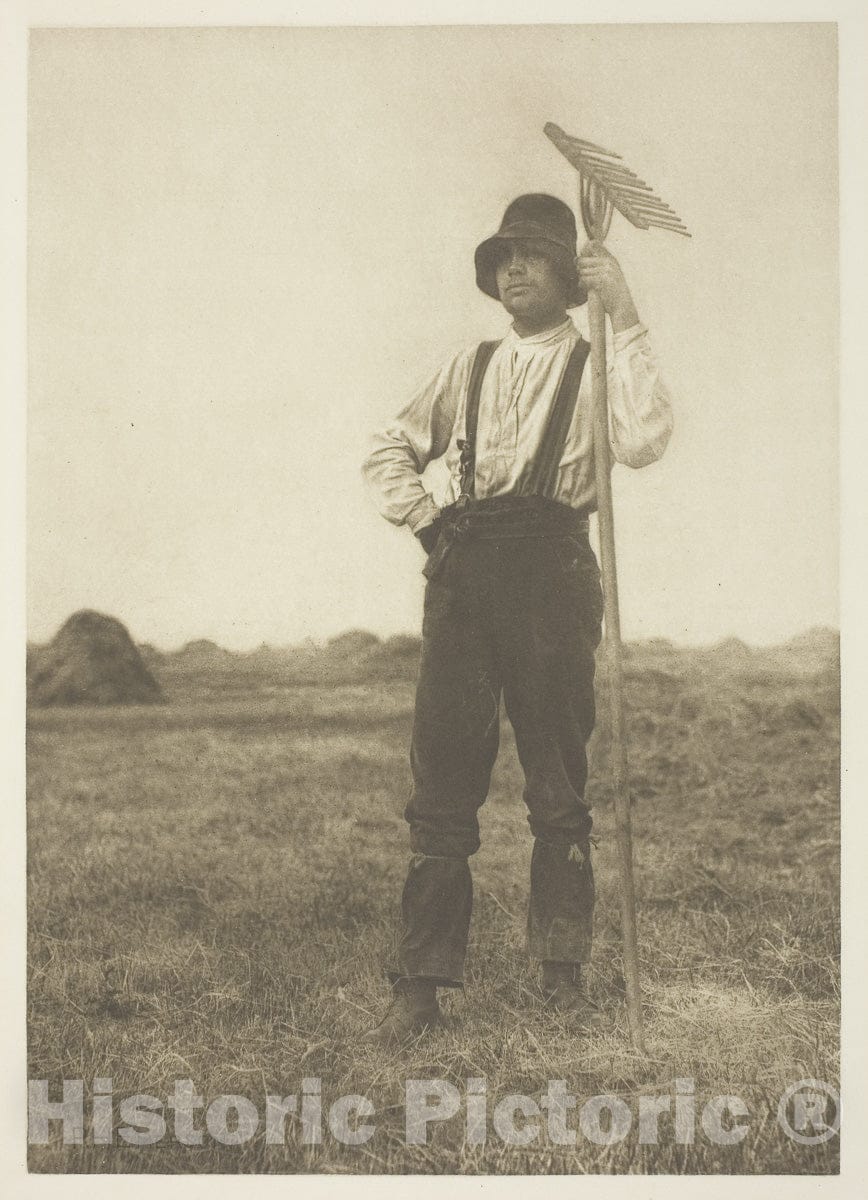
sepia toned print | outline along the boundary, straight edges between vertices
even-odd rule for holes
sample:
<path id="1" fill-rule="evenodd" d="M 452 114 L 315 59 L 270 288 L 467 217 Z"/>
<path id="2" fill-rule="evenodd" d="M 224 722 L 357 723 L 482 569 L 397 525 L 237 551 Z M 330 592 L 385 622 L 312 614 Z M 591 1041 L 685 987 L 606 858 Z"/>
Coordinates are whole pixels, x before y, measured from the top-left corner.
<path id="1" fill-rule="evenodd" d="M 36 1174 L 833 1175 L 839 1170 L 839 678 L 837 564 L 837 203 L 835 26 L 798 24 L 32 29 L 28 108 L 28 1166 Z"/>

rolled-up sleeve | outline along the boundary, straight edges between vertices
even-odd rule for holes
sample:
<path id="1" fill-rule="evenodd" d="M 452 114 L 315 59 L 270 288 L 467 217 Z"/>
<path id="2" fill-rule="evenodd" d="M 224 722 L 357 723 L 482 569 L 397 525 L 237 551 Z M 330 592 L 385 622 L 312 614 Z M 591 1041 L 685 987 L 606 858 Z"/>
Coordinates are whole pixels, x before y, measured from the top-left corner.
<path id="1" fill-rule="evenodd" d="M 673 429 L 673 415 L 671 401 L 645 327 L 640 324 L 614 334 L 609 360 L 608 383 L 609 434 L 613 459 L 632 468 L 643 467 L 659 459 L 665 451 Z"/>
<path id="2" fill-rule="evenodd" d="M 461 398 L 466 387 L 470 357 L 464 352 L 455 357 L 423 385 L 406 406 L 386 427 L 372 436 L 369 452 L 362 465 L 362 473 L 380 514 L 395 525 L 407 524 L 414 532 L 434 520 L 440 511 L 419 477 L 428 464 L 444 454 L 450 443 Z"/>

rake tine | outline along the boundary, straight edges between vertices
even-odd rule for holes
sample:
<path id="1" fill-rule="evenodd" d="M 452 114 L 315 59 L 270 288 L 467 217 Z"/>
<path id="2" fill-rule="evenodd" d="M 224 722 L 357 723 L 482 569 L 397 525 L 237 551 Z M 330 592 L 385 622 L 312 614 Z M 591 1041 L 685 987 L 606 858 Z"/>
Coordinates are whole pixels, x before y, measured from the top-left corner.
<path id="1" fill-rule="evenodd" d="M 634 217 L 628 214 L 621 214 L 626 216 L 634 226 L 643 230 L 647 230 L 655 227 L 687 237 L 692 237 L 689 231 L 684 226 L 669 224 L 664 224 L 639 216 Z"/>
<path id="2" fill-rule="evenodd" d="M 590 154 L 599 155 L 603 155 L 609 158 L 621 160 L 622 156 L 614 152 L 609 151 L 603 148 L 585 140 L 576 138 L 570 138 L 568 134 L 564 136 Z"/>
<path id="3" fill-rule="evenodd" d="M 611 180 L 612 185 L 626 191 L 634 191 L 647 194 L 653 194 L 653 189 L 646 183 L 637 177 L 629 178 L 617 176 L 610 176 L 609 172 L 594 171 L 593 174 L 600 177 L 605 181 Z"/>
<path id="4" fill-rule="evenodd" d="M 637 209 L 669 216 L 674 217 L 678 216 L 671 207 L 662 202 L 654 203 L 642 200 L 635 200 L 631 197 L 625 197 L 628 203 L 633 207 Z"/>
<path id="5" fill-rule="evenodd" d="M 600 162 L 589 158 L 584 161 L 584 169 L 591 173 L 611 176 L 623 180 L 648 186 L 645 181 L 640 179 L 635 173 L 626 168 L 606 162 Z"/>
<path id="6" fill-rule="evenodd" d="M 681 234 L 689 237 L 692 236 L 684 225 L 663 221 L 647 216 L 643 218 L 645 222 L 645 228 L 656 227 L 668 231 Z"/>
<path id="7" fill-rule="evenodd" d="M 678 220 L 678 214 L 670 207 L 662 203 L 653 204 L 642 201 L 634 201 L 633 198 L 622 197 L 629 206 L 641 211 L 671 218 Z"/>
<path id="8" fill-rule="evenodd" d="M 684 226 L 661 223 L 653 220 L 648 222 L 646 228 L 655 226 L 664 230 L 676 233 L 683 236 L 692 237 L 691 233 Z"/>
<path id="9" fill-rule="evenodd" d="M 600 170 L 586 166 L 585 171 L 592 177 L 597 178 L 606 185 L 615 188 L 630 189 L 647 193 L 653 195 L 653 189 L 643 180 L 636 176 L 614 173 L 607 170 Z"/>
<path id="10" fill-rule="evenodd" d="M 621 187 L 612 190 L 614 190 L 632 203 L 653 207 L 660 207 L 671 208 L 667 205 L 650 191 L 647 192 Z"/>
<path id="11" fill-rule="evenodd" d="M 619 205 L 619 211 L 625 212 L 630 212 L 649 221 L 674 225 L 686 228 L 681 220 L 676 214 L 657 210 L 653 210 L 641 208 L 634 208 L 629 205 Z"/>
<path id="12" fill-rule="evenodd" d="M 611 188 L 613 192 L 629 195 L 638 202 L 661 205 L 666 203 L 651 188 L 637 188 L 627 184 L 622 184 L 612 181 Z"/>
<path id="13" fill-rule="evenodd" d="M 653 189 L 644 181 L 635 176 L 631 176 L 615 174 L 605 170 L 597 170 L 586 167 L 587 173 L 592 177 L 597 178 L 609 187 L 630 189 L 653 194 Z"/>
<path id="14" fill-rule="evenodd" d="M 612 196 L 612 200 L 623 214 L 628 210 L 652 219 L 658 219 L 682 226 L 683 223 L 677 213 L 669 206 L 660 201 L 653 203 L 630 196 Z"/>
<path id="15" fill-rule="evenodd" d="M 644 214 L 634 214 L 624 210 L 618 206 L 616 206 L 621 213 L 635 226 L 644 229 L 649 228 L 649 220 Z"/>
<path id="16" fill-rule="evenodd" d="M 625 170 L 629 170 L 621 157 L 602 150 L 582 149 L 576 152 L 583 158 L 588 161 L 595 161 L 603 163 L 608 163 L 615 167 Z"/>
<path id="17" fill-rule="evenodd" d="M 649 225 L 653 225 L 660 228 L 681 232 L 687 232 L 686 228 L 682 223 L 675 221 L 670 221 L 653 217 L 646 214 L 642 214 L 643 218 L 647 221 Z"/>
<path id="18" fill-rule="evenodd" d="M 621 162 L 616 161 L 608 156 L 599 155 L 589 152 L 581 155 L 582 159 L 587 163 L 595 167 L 606 169 L 618 173 L 629 175 L 635 175 L 633 171 Z"/>
<path id="19" fill-rule="evenodd" d="M 686 229 L 682 222 L 676 218 L 672 218 L 648 213 L 640 213 L 639 215 L 650 223 L 658 225 L 661 227 L 668 227 L 680 229 Z"/>

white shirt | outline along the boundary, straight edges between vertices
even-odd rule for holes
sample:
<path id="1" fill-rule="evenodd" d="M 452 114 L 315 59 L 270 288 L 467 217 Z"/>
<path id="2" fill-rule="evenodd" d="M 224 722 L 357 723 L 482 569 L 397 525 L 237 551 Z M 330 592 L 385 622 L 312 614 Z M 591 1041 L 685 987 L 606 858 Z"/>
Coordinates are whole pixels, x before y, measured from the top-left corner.
<path id="1" fill-rule="evenodd" d="M 457 439 L 464 437 L 465 409 L 470 374 L 477 347 L 473 346 L 453 357 L 419 391 L 387 427 L 375 435 L 362 469 L 382 516 L 397 525 L 407 523 L 414 532 L 435 520 L 440 508 L 458 499 L 460 474 Z M 481 387 L 476 447 L 475 494 L 479 498 L 511 493 L 538 447 L 567 362 L 580 335 L 569 317 L 561 326 L 521 339 L 512 328 L 493 353 Z M 643 324 L 614 334 L 607 359 L 610 446 L 614 460 L 637 468 L 659 459 L 668 443 L 673 424 L 670 400 Z M 590 357 L 583 372 L 576 406 L 560 464 L 554 498 L 573 507 L 593 510 L 597 507 L 592 447 L 593 414 Z M 444 455 L 450 478 L 442 496 L 432 497 L 419 477 L 429 462 Z"/>

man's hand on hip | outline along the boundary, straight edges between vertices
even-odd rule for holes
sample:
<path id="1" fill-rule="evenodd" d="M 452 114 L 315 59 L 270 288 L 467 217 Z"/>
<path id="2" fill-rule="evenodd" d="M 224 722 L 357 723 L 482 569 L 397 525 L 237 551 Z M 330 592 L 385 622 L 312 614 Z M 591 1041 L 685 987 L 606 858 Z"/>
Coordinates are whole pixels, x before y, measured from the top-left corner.
<path id="1" fill-rule="evenodd" d="M 415 531 L 415 535 L 422 545 L 427 555 L 430 554 L 436 544 L 440 530 L 440 518 L 438 516 L 433 523 L 425 525 Z"/>

